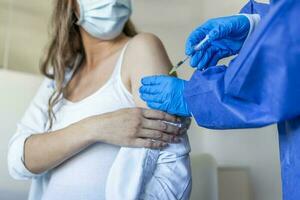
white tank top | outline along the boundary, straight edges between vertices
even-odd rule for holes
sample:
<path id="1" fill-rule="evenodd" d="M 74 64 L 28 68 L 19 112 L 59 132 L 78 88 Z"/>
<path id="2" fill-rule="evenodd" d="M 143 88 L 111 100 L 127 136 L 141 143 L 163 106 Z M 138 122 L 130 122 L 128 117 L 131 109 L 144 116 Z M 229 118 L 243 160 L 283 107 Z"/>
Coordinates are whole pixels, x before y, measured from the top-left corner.
<path id="1" fill-rule="evenodd" d="M 105 187 L 108 174 L 111 167 L 119 151 L 120 147 L 103 143 L 98 143 L 91 146 L 65 162 L 53 170 L 49 173 L 49 181 L 42 198 L 44 200 L 97 200 L 105 200 Z M 54 124 L 52 130 L 57 130 L 68 126 L 90 116 L 97 115 L 118 110 L 124 108 L 135 107 L 132 95 L 126 88 L 123 83 L 121 77 L 121 68 L 123 61 L 124 53 L 126 49 L 127 45 L 125 45 L 117 62 L 114 70 L 108 81 L 97 91 L 79 102 L 73 103 L 65 99 L 62 100 L 60 107 L 56 113 L 56 119 Z"/>

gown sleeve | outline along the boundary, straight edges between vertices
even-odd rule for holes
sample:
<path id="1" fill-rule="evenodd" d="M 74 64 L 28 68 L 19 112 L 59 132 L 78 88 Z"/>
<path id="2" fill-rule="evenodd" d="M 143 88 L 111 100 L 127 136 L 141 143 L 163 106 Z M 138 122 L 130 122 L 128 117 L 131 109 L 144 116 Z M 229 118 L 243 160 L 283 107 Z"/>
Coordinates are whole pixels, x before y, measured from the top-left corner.
<path id="1" fill-rule="evenodd" d="M 249 0 L 249 2 L 241 9 L 240 13 L 253 14 L 259 14 L 263 19 L 266 16 L 269 10 L 270 6 L 269 4 L 256 2 L 255 0 Z"/>
<path id="2" fill-rule="evenodd" d="M 10 175 L 15 179 L 24 180 L 35 178 L 40 176 L 42 174 L 34 174 L 29 171 L 26 167 L 24 163 L 24 145 L 27 138 L 34 134 L 44 133 L 46 128 L 47 118 L 48 100 L 53 91 L 53 81 L 49 79 L 45 79 L 41 85 L 38 91 L 24 115 L 20 122 L 18 123 L 16 133 L 12 137 L 9 142 L 8 153 L 8 167 Z"/>
<path id="3" fill-rule="evenodd" d="M 199 125 L 205 127 L 213 129 L 252 128 L 264 126 L 286 120 L 294 118 L 300 115 L 300 66 L 300 25 L 296 21 L 300 16 L 300 1 L 287 0 L 285 1 L 279 1 L 271 7 L 268 13 L 263 19 L 251 37 L 247 40 L 238 57 L 230 63 L 228 67 L 224 66 L 217 66 L 211 67 L 203 72 L 197 70 L 192 77 L 186 84 L 184 94 L 186 100 L 189 108 Z"/>

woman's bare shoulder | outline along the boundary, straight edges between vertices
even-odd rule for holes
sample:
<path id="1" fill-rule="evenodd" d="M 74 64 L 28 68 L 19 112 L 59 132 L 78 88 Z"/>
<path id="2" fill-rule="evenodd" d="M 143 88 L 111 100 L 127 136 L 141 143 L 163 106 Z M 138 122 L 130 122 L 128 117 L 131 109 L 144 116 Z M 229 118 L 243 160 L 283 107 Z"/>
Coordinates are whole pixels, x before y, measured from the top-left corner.
<path id="1" fill-rule="evenodd" d="M 131 39 L 127 51 L 127 61 L 133 65 L 131 69 L 136 70 L 143 70 L 145 74 L 149 70 L 155 70 L 152 72 L 163 73 L 167 73 L 172 65 L 168 56 L 165 48 L 160 38 L 155 35 L 151 33 L 141 33 Z M 144 68 L 149 68 L 147 69 Z"/>
<path id="2" fill-rule="evenodd" d="M 159 37 L 154 34 L 150 33 L 139 33 L 139 34 L 132 38 L 130 43 L 133 48 L 141 48 L 144 50 L 150 50 L 154 48 L 159 49 L 161 49 L 163 46 L 162 42 Z"/>
<path id="3" fill-rule="evenodd" d="M 142 78 L 146 76 L 166 74 L 170 71 L 172 65 L 162 42 L 158 37 L 153 34 L 147 33 L 142 33 L 132 38 L 127 48 L 124 60 L 123 74 L 127 78 L 123 79 L 133 95 L 135 101 L 137 106 L 142 107 L 146 107 L 145 103 L 139 98 L 139 89 Z"/>

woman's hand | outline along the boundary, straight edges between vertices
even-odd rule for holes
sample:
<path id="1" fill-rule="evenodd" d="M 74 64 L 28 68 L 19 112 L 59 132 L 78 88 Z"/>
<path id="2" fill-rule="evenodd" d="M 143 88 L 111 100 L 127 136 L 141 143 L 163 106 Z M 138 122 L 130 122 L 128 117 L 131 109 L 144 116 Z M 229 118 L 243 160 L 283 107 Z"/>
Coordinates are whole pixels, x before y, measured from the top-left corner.
<path id="1" fill-rule="evenodd" d="M 81 122 L 81 126 L 87 130 L 97 142 L 103 142 L 120 146 L 154 148 L 161 148 L 166 146 L 170 143 L 175 143 L 181 140 L 176 136 L 180 134 L 180 128 L 164 123 L 163 121 L 175 122 L 180 122 L 180 119 L 178 119 L 174 116 L 158 111 L 140 108 L 129 108 L 127 109 L 123 109 L 113 112 L 101 115 L 90 117 Z"/>

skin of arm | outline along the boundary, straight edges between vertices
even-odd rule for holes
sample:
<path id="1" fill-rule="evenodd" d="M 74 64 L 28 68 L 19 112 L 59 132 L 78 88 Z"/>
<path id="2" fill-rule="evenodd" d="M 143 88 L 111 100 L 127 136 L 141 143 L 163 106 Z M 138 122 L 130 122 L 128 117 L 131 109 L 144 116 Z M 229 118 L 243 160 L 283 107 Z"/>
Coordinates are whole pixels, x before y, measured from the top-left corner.
<path id="1" fill-rule="evenodd" d="M 130 42 L 127 49 L 124 60 L 122 73 L 122 77 L 128 90 L 132 93 L 135 102 L 138 107 L 142 107 L 147 108 L 146 103 L 140 98 L 139 93 L 139 89 L 141 85 L 141 79 L 145 76 L 169 74 L 167 73 L 172 69 L 172 64 L 160 39 L 156 36 L 152 34 L 148 33 L 141 33 L 133 38 Z"/>
<path id="2" fill-rule="evenodd" d="M 24 163 L 27 168 L 33 173 L 38 174 L 43 172 L 50 168 L 57 166 L 65 160 L 71 157 L 95 142 L 93 136 L 90 134 L 83 134 L 83 128 L 75 124 L 63 129 L 49 133 L 43 134 L 37 134 L 33 135 L 26 140 L 24 150 Z M 35 149 L 39 149 L 38 151 Z M 48 147 L 51 146 L 51 148 Z"/>

